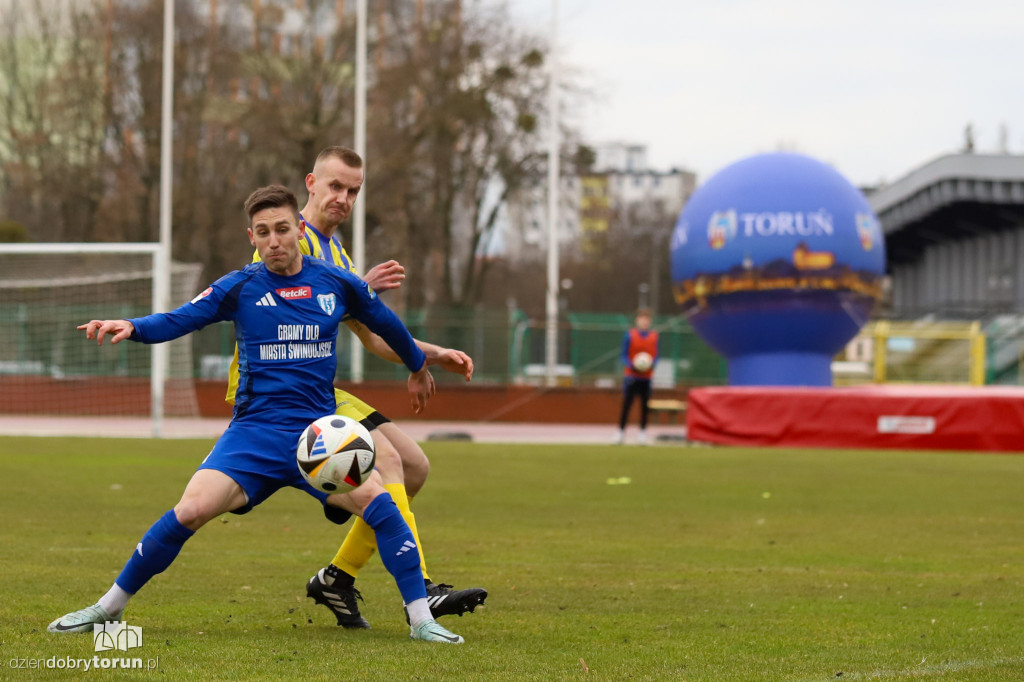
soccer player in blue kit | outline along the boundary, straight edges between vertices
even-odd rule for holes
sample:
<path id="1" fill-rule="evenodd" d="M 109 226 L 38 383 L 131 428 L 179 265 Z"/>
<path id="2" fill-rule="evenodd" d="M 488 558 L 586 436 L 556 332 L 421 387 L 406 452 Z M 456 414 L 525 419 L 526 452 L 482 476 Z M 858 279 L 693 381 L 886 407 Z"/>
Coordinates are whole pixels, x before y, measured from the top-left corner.
<path id="1" fill-rule="evenodd" d="M 172 340 L 218 321 L 233 320 L 239 352 L 240 382 L 231 423 L 186 486 L 180 501 L 147 531 L 108 592 L 95 604 L 66 615 L 49 624 L 49 632 L 92 632 L 95 624 L 119 619 L 128 601 L 153 577 L 169 567 L 187 540 L 204 524 L 225 512 L 246 513 L 284 486 L 295 487 L 318 499 L 331 522 L 344 523 L 354 513 L 373 528 L 385 566 L 394 577 L 407 609 L 411 638 L 444 643 L 463 643 L 463 638 L 448 631 L 431 617 L 419 555 L 413 535 L 375 470 L 364 484 L 346 494 L 329 494 L 313 489 L 300 475 L 294 455 L 298 436 L 311 421 L 335 412 L 336 341 L 340 322 L 349 314 L 383 338 L 411 371 L 408 386 L 414 409 L 418 413 L 435 390 L 423 353 L 402 323 L 361 279 L 333 265 L 299 254 L 298 239 L 304 234 L 294 193 L 282 186 L 269 186 L 254 191 L 244 204 L 249 218 L 248 235 L 263 261 L 224 276 L 190 302 L 173 311 L 130 320 L 94 320 L 78 327 L 100 345 L 108 334 L 112 344 L 128 339 L 152 344 Z"/>

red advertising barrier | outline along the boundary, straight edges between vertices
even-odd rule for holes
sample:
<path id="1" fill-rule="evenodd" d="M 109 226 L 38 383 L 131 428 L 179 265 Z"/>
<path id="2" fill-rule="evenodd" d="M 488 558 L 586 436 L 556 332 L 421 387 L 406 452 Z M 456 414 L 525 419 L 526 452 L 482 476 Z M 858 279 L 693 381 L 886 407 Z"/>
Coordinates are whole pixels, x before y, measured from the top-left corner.
<path id="1" fill-rule="evenodd" d="M 1024 451 L 1024 388 L 897 385 L 833 388 L 749 387 L 710 387 L 690 390 L 688 398 L 687 424 L 689 440 L 732 445 L 992 451 Z"/>

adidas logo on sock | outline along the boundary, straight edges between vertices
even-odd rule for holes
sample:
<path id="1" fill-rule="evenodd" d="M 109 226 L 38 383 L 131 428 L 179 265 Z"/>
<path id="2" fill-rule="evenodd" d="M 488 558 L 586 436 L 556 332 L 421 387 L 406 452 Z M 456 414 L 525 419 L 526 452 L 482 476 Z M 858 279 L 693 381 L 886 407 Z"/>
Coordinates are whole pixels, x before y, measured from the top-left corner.
<path id="1" fill-rule="evenodd" d="M 269 306 L 276 307 L 277 304 L 272 295 L 271 292 L 268 291 L 264 296 L 259 299 L 256 304 L 258 306 Z"/>
<path id="2" fill-rule="evenodd" d="M 413 542 L 407 540 L 396 554 L 397 557 L 407 552 L 416 548 L 416 544 Z"/>

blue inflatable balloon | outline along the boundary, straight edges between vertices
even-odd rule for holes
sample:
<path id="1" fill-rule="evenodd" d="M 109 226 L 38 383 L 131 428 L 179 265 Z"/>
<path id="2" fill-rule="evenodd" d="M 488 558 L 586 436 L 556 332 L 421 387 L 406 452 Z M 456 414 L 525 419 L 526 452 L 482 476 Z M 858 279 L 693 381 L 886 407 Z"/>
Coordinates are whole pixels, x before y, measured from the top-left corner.
<path id="1" fill-rule="evenodd" d="M 885 268 L 884 240 L 879 223 L 861 192 L 830 166 L 797 153 L 773 153 L 746 158 L 720 171 L 694 193 L 679 217 L 671 241 L 671 255 L 674 295 L 698 333 L 729 361 L 729 384 L 738 385 L 828 386 L 832 383 L 831 360 L 867 321 L 880 294 Z"/>

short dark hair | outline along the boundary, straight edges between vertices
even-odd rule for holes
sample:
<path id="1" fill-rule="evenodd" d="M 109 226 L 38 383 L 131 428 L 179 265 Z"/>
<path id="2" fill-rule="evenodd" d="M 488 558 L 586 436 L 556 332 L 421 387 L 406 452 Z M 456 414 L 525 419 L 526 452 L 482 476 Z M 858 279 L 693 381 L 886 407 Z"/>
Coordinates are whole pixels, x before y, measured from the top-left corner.
<path id="1" fill-rule="evenodd" d="M 638 309 L 636 313 L 636 317 L 644 316 L 647 317 L 653 317 L 651 308 L 643 307 Z"/>
<path id="2" fill-rule="evenodd" d="M 269 185 L 253 191 L 245 201 L 244 207 L 250 222 L 255 214 L 263 210 L 270 208 L 289 207 L 298 219 L 299 213 L 298 202 L 294 193 L 286 187 L 279 185 Z"/>
<path id="3" fill-rule="evenodd" d="M 322 161 L 332 157 L 337 158 L 351 168 L 363 168 L 363 159 L 358 153 L 350 148 L 342 146 L 328 146 L 321 151 L 316 158 L 314 166 Z"/>

